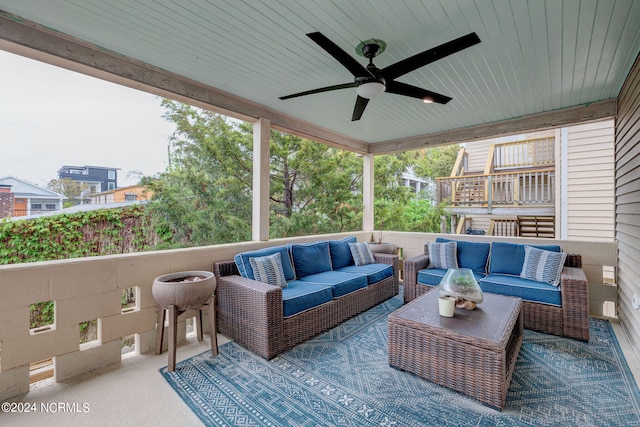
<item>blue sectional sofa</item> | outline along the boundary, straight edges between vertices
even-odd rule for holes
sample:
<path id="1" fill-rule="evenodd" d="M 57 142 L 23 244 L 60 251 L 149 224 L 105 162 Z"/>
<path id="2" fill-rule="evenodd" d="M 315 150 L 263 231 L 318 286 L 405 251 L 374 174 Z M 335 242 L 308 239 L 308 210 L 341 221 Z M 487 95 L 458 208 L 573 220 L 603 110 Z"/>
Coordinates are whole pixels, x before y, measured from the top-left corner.
<path id="1" fill-rule="evenodd" d="M 265 358 L 269 359 L 307 339 L 337 325 L 345 320 L 398 294 L 398 256 L 390 254 L 365 254 L 372 256 L 368 263 L 357 255 L 357 266 L 350 245 L 358 242 L 354 236 L 343 239 L 270 247 L 238 254 L 230 261 L 214 263 L 214 271 L 217 278 L 216 303 L 218 331 Z"/>
<path id="2" fill-rule="evenodd" d="M 524 328 L 589 341 L 588 302 L 588 286 L 586 278 L 581 268 L 579 254 L 567 258 L 570 264 L 559 265 L 561 270 L 556 283 L 533 279 L 531 274 L 524 273 L 525 263 L 525 251 L 534 254 L 561 253 L 562 249 L 557 245 L 536 245 L 507 242 L 490 242 L 468 241 L 458 239 L 436 238 L 436 243 L 456 242 L 456 260 L 459 268 L 470 268 L 483 291 L 523 298 Z M 443 268 L 434 268 L 429 258 L 429 245 L 426 243 L 423 254 L 404 261 L 404 301 L 408 302 L 438 286 L 447 269 Z M 553 267 L 540 264 L 533 276 L 553 277 Z M 559 256 L 548 256 L 555 259 L 563 258 Z M 527 247 L 544 250 L 525 249 Z M 527 269 L 532 262 L 527 262 Z"/>

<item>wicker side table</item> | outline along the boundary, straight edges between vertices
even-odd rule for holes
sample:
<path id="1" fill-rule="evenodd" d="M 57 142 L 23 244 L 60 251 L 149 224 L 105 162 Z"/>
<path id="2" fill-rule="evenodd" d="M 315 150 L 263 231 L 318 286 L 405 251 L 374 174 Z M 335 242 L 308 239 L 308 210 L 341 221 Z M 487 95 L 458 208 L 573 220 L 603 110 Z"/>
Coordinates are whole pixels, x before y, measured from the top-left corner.
<path id="1" fill-rule="evenodd" d="M 433 382 L 468 395 L 497 410 L 502 410 L 506 399 L 506 394 L 523 339 L 522 299 L 500 295 L 484 293 L 484 302 L 472 311 L 457 308 L 453 318 L 441 317 L 438 313 L 438 291 L 432 291 L 418 298 L 389 315 L 389 346 L 388 357 L 390 366 L 411 372 Z"/>

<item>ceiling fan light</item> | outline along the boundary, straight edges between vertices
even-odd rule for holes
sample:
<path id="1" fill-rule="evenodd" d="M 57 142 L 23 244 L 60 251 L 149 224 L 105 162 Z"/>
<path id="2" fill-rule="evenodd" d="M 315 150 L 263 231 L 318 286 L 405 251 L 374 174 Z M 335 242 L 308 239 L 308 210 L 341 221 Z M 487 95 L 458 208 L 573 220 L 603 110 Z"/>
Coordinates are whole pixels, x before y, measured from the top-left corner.
<path id="1" fill-rule="evenodd" d="M 359 85 L 356 89 L 357 94 L 362 98 L 371 99 L 377 97 L 385 91 L 385 85 L 379 82 L 368 82 Z"/>
<path id="2" fill-rule="evenodd" d="M 423 98 L 423 102 L 427 104 L 435 102 L 434 101 L 434 99 L 432 97 L 428 96 L 427 96 Z"/>

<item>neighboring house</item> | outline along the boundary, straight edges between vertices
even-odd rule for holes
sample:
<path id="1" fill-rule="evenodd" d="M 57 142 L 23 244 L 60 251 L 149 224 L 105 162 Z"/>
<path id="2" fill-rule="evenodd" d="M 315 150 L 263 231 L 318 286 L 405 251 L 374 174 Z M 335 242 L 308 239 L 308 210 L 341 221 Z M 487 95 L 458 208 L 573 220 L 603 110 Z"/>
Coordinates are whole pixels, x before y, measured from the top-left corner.
<path id="1" fill-rule="evenodd" d="M 435 194 L 435 183 L 430 179 L 421 178 L 416 176 L 412 167 L 403 173 L 401 177 L 401 181 L 402 185 L 413 188 L 417 196 L 423 195 L 424 197 L 429 198 L 433 197 Z"/>
<path id="2" fill-rule="evenodd" d="M 93 194 L 115 189 L 118 187 L 117 182 L 117 172 L 119 168 L 92 166 L 75 166 L 63 165 L 58 171 L 58 175 L 60 179 L 70 179 L 85 184 L 89 187 L 89 194 Z"/>
<path id="3" fill-rule="evenodd" d="M 103 204 L 149 200 L 152 196 L 152 192 L 140 185 L 134 185 L 132 186 L 118 188 L 93 194 L 89 196 L 91 200 L 90 204 Z"/>
<path id="4" fill-rule="evenodd" d="M 488 234 L 566 239 L 611 241 L 615 239 L 615 207 L 614 120 L 605 120 L 524 135 L 472 142 L 462 151 L 451 177 L 438 178 L 438 201 L 445 199 L 452 201 L 449 208 L 458 233 L 465 233 L 468 229 L 481 230 Z"/>
<path id="5" fill-rule="evenodd" d="M 43 188 L 23 180 L 10 176 L 0 178 L 0 217 L 23 216 L 50 212 L 62 209 L 65 196 Z"/>

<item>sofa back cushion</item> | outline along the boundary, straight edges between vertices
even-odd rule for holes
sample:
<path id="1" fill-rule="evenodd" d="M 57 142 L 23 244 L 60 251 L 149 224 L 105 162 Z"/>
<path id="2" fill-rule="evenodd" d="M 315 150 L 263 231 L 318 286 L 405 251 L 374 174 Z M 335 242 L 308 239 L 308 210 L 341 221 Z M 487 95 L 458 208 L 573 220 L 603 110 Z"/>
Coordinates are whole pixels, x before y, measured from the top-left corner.
<path id="1" fill-rule="evenodd" d="M 329 241 L 330 252 L 332 269 L 335 270 L 355 264 L 349 247 L 349 243 L 356 243 L 357 241 L 356 237 L 350 236 L 339 240 L 335 240 Z"/>
<path id="2" fill-rule="evenodd" d="M 489 273 L 496 273 L 520 276 L 523 268 L 525 255 L 525 244 L 520 244 L 505 242 L 492 242 L 491 247 L 489 266 Z M 541 249 L 556 252 L 561 252 L 561 247 L 558 245 L 526 245 Z"/>
<path id="3" fill-rule="evenodd" d="M 491 247 L 491 243 L 479 242 L 473 242 L 461 240 L 456 240 L 437 237 L 436 242 L 448 242 L 453 241 L 457 242 L 457 257 L 459 268 L 468 268 L 477 273 L 482 274 L 486 274 L 487 264 Z"/>
<path id="4" fill-rule="evenodd" d="M 290 245 L 291 254 L 295 271 L 296 277 L 299 278 L 312 274 L 320 273 L 331 270 L 331 259 L 328 241 L 322 241 L 313 243 L 301 244 L 294 244 Z"/>
<path id="5" fill-rule="evenodd" d="M 274 246 L 252 251 L 245 252 L 238 254 L 234 257 L 234 260 L 241 276 L 249 279 L 256 280 L 253 270 L 249 260 L 251 258 L 255 258 L 267 256 L 276 253 L 280 253 L 283 270 L 286 280 L 293 280 L 295 276 L 289 253 L 286 246 Z"/>

